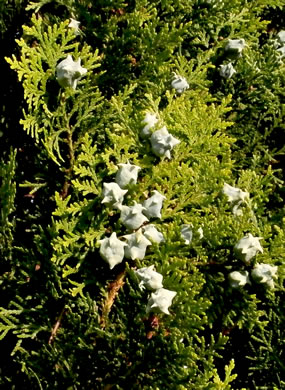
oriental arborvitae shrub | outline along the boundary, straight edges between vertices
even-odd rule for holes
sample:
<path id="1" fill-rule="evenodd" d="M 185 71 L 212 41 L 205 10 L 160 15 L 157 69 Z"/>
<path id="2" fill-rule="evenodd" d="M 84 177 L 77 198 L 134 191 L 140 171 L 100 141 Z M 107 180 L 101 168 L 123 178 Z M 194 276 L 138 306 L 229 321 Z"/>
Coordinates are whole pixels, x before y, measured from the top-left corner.
<path id="1" fill-rule="evenodd" d="M 36 12 L 17 41 L 18 50 L 6 60 L 22 85 L 24 101 L 20 123 L 30 145 L 16 151 L 12 144 L 1 162 L 1 214 L 0 237 L 1 246 L 0 359 L 0 383 L 3 388 L 40 389 L 281 389 L 284 384 L 284 212 L 278 209 L 283 185 L 281 173 L 273 170 L 264 150 L 271 147 L 271 130 L 262 138 L 261 125 L 278 109 L 275 119 L 281 123 L 282 64 L 269 39 L 259 47 L 258 43 L 268 24 L 262 16 L 283 2 L 234 1 L 224 7 L 213 2 L 139 1 L 134 4 L 98 2 L 33 1 L 27 8 Z M 237 73 L 223 80 L 218 68 L 226 58 L 226 44 L 235 38 L 247 42 L 241 54 L 232 59 Z M 251 66 L 254 58 L 265 67 L 259 78 L 262 87 L 249 98 L 246 91 L 258 71 Z M 241 103 L 248 112 L 248 124 L 240 110 Z M 257 143 L 249 143 L 255 125 Z M 274 88 L 279 91 L 274 100 L 268 99 Z M 82 22 L 79 29 L 74 17 Z M 276 153 L 275 146 L 267 155 Z"/>

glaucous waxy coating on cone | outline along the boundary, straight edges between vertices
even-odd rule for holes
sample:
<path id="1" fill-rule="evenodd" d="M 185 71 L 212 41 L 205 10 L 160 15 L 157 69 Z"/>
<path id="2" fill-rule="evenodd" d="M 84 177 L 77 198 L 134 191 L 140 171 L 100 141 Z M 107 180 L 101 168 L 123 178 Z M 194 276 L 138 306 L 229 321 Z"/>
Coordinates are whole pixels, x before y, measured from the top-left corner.
<path id="1" fill-rule="evenodd" d="M 189 85 L 186 79 L 183 77 L 179 75 L 175 75 L 173 81 L 172 79 L 171 85 L 177 92 L 178 93 L 180 94 L 186 90 L 189 89 Z"/>
<path id="2" fill-rule="evenodd" d="M 146 313 L 148 313 L 153 310 L 158 310 L 166 314 L 170 314 L 169 310 L 168 309 L 171 305 L 173 299 L 177 293 L 163 288 L 160 288 L 151 294 L 151 297 L 148 302 L 146 309 Z"/>
<path id="3" fill-rule="evenodd" d="M 146 237 L 151 241 L 159 244 L 160 243 L 164 241 L 165 241 L 163 234 L 156 229 L 156 227 L 152 224 L 147 224 L 142 227 L 142 230 L 145 236 Z"/>
<path id="4" fill-rule="evenodd" d="M 236 71 L 233 66 L 232 63 L 229 63 L 225 65 L 220 65 L 220 68 L 219 73 L 221 77 L 226 78 L 231 78 Z"/>
<path id="5" fill-rule="evenodd" d="M 114 231 L 108 239 L 107 237 L 103 239 L 98 241 L 100 244 L 100 254 L 103 259 L 107 262 L 109 263 L 110 269 L 112 269 L 118 264 L 122 262 L 124 257 L 124 248 L 128 245 L 124 242 L 119 240 L 117 237 L 115 232 Z"/>
<path id="6" fill-rule="evenodd" d="M 251 272 L 251 275 L 254 280 L 258 283 L 266 284 L 269 288 L 274 288 L 274 283 L 273 278 L 277 278 L 277 275 L 278 267 L 269 265 L 269 264 L 262 263 L 256 265 Z"/>
<path id="7" fill-rule="evenodd" d="M 79 28 L 80 24 L 80 22 L 72 18 L 70 18 L 70 22 L 68 26 L 68 27 L 73 29 L 75 34 L 76 35 L 80 35 L 80 33 L 81 33 Z"/>
<path id="8" fill-rule="evenodd" d="M 137 184 L 138 172 L 142 169 L 138 166 L 131 164 L 128 161 L 127 165 L 122 163 L 118 164 L 119 168 L 119 169 L 116 174 L 116 182 L 121 188 L 125 188 L 130 184 Z"/>
<path id="9" fill-rule="evenodd" d="M 150 136 L 151 134 L 150 129 L 155 126 L 155 125 L 158 121 L 158 120 L 155 114 L 147 113 L 146 113 L 144 118 L 142 122 L 142 124 L 146 124 L 142 130 L 141 131 L 141 136 L 145 138 Z"/>
<path id="10" fill-rule="evenodd" d="M 228 57 L 235 59 L 241 56 L 242 50 L 245 48 L 246 44 L 244 39 L 229 39 L 225 47 L 225 51 Z"/>
<path id="11" fill-rule="evenodd" d="M 170 151 L 172 150 L 174 146 L 180 143 L 181 142 L 170 134 L 165 126 L 151 134 L 150 141 L 152 146 L 152 150 L 154 154 L 160 157 L 167 157 L 169 160 L 171 157 Z"/>
<path id="12" fill-rule="evenodd" d="M 150 265 L 152 266 L 141 268 L 135 271 L 141 281 L 140 280 L 139 286 L 142 291 L 145 288 L 152 290 L 156 290 L 163 287 L 162 283 L 163 277 L 162 275 L 154 270 L 154 265 Z"/>
<path id="13" fill-rule="evenodd" d="M 81 66 L 81 61 L 80 57 L 77 61 L 73 61 L 72 56 L 68 55 L 66 59 L 63 60 L 57 65 L 56 70 L 56 76 L 57 80 L 61 87 L 65 88 L 67 87 L 71 87 L 76 90 L 77 83 L 81 76 L 87 73 L 87 69 L 82 67 Z"/>
<path id="14" fill-rule="evenodd" d="M 150 198 L 146 199 L 143 203 L 144 208 L 145 206 L 144 214 L 149 218 L 161 218 L 161 213 L 162 203 L 166 198 L 165 196 L 161 194 L 156 190 L 152 191 L 153 195 Z"/>
<path id="15" fill-rule="evenodd" d="M 202 239 L 204 236 L 204 232 L 202 227 L 199 227 L 197 230 L 198 236 L 199 234 L 199 239 Z"/>
<path id="16" fill-rule="evenodd" d="M 225 182 L 222 191 L 222 193 L 226 195 L 228 199 L 229 202 L 233 203 L 241 201 L 247 201 L 245 200 L 249 199 L 249 193 L 238 188 L 233 187 L 226 183 Z"/>
<path id="17" fill-rule="evenodd" d="M 141 229 L 140 229 L 134 233 L 127 235 L 122 236 L 127 240 L 127 244 L 124 250 L 125 252 L 125 256 L 127 259 L 131 259 L 133 260 L 138 259 L 142 260 L 145 256 L 147 246 L 151 245 L 151 243 L 143 234 Z"/>
<path id="18" fill-rule="evenodd" d="M 239 216 L 243 215 L 243 212 L 241 208 L 242 202 L 238 202 L 238 203 L 234 205 L 232 209 L 232 213 L 237 216 Z"/>
<path id="19" fill-rule="evenodd" d="M 284 56 L 285 58 L 285 45 L 283 46 L 278 49 L 277 50 L 277 51 L 279 55 L 281 60 Z"/>
<path id="20" fill-rule="evenodd" d="M 191 243 L 193 237 L 193 233 L 192 228 L 191 226 L 187 224 L 183 224 L 181 227 L 180 232 L 181 236 L 187 246 L 188 245 Z"/>
<path id="21" fill-rule="evenodd" d="M 142 205 L 137 203 L 134 200 L 134 205 L 132 206 L 119 205 L 118 208 L 121 212 L 120 220 L 124 226 L 131 230 L 135 230 L 139 228 L 144 222 L 148 221 L 148 220 L 142 212 L 146 210 L 145 209 Z"/>
<path id="22" fill-rule="evenodd" d="M 248 273 L 248 271 L 232 271 L 228 276 L 229 282 L 232 288 L 238 288 L 243 286 L 247 283 L 250 283 Z"/>
<path id="23" fill-rule="evenodd" d="M 277 34 L 277 38 L 278 40 L 281 45 L 285 45 L 285 31 L 283 30 L 282 30 Z"/>
<path id="24" fill-rule="evenodd" d="M 222 193 L 226 195 L 228 199 L 229 202 L 233 204 L 233 214 L 238 216 L 243 214 L 241 207 L 244 202 L 245 204 L 248 199 L 249 201 L 249 193 L 238 188 L 233 187 L 226 183 L 225 183 L 222 190 Z"/>
<path id="25" fill-rule="evenodd" d="M 114 182 L 110 182 L 112 183 L 103 183 L 103 199 L 101 203 L 110 205 L 116 208 L 117 207 L 122 204 L 124 196 L 128 191 L 129 190 L 124 190 L 116 183 Z"/>
<path id="26" fill-rule="evenodd" d="M 249 263 L 252 258 L 259 252 L 263 253 L 263 249 L 258 241 L 262 239 L 262 237 L 253 237 L 251 233 L 249 233 L 241 239 L 238 242 L 234 247 L 234 251 L 237 257 L 246 263 Z"/>

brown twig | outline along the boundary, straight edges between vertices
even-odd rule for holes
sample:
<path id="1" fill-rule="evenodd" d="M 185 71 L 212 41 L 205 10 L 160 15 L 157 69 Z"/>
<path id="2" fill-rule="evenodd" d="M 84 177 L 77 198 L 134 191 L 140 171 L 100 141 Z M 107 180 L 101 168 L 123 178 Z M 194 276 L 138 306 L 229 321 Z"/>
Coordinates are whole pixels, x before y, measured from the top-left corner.
<path id="1" fill-rule="evenodd" d="M 66 311 L 65 307 L 64 307 L 61 312 L 53 328 L 52 329 L 51 334 L 49 339 L 48 344 L 51 344 L 53 342 L 59 328 L 60 327 L 63 316 L 64 315 Z"/>
<path id="2" fill-rule="evenodd" d="M 109 288 L 108 295 L 103 305 L 102 310 L 101 320 L 100 323 L 102 328 L 105 328 L 108 315 L 115 300 L 116 296 L 117 296 L 120 289 L 124 284 L 124 280 L 126 275 L 126 271 L 122 271 L 117 277 L 115 281 L 109 284 Z"/>
<path id="3" fill-rule="evenodd" d="M 70 184 L 70 183 L 69 179 L 65 179 L 67 180 L 64 183 L 63 188 L 60 194 L 61 198 L 62 199 L 64 200 L 68 195 Z"/>

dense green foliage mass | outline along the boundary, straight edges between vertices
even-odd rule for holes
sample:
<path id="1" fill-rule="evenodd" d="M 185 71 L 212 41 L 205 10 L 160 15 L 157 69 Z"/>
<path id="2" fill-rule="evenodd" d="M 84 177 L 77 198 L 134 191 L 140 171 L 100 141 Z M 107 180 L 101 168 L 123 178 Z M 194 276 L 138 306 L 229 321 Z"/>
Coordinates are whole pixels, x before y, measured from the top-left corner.
<path id="1" fill-rule="evenodd" d="M 2 1 L 0 5 L 1 72 L 2 76 L 0 115 L 0 349 L 0 387 L 4 389 L 202 389 L 281 389 L 285 387 L 284 302 L 285 219 L 284 198 L 285 33 L 284 0 L 243 0 L 221 1 L 206 0 L 98 1 L 76 0 Z M 126 247 L 130 236 L 137 239 L 137 247 L 148 237 L 145 255 L 129 255 L 125 249 L 124 256 L 113 267 L 103 252 L 103 242 L 112 247 L 110 236 Z M 162 288 L 142 289 L 137 269 L 151 266 L 162 275 L 164 288 L 174 293 L 166 308 L 156 297 Z M 124 218 L 125 210 L 147 205 L 151 196 L 158 193 L 163 196 L 161 214 L 130 214 L 126 219 L 139 218 L 145 222 L 131 228 Z M 124 189 L 124 202 L 106 201 L 105 185 L 117 181 Z M 124 186 L 118 180 L 121 164 L 136 165 L 138 176 Z M 146 233 L 150 223 L 164 236 L 160 243 Z"/>

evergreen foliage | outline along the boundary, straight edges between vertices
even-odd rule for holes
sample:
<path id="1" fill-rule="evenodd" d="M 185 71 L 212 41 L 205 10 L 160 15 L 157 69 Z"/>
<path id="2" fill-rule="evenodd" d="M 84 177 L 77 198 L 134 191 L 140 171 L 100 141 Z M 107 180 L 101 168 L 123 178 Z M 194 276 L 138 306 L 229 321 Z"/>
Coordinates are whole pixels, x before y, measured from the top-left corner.
<path id="1" fill-rule="evenodd" d="M 0 189 L 1 209 L 0 241 L 0 245 L 3 258 L 3 260 L 9 258 L 9 255 L 12 249 L 13 241 L 13 233 L 15 226 L 15 222 L 13 217 L 13 213 L 15 210 L 15 205 L 14 205 L 16 190 L 16 184 L 13 179 L 15 174 L 16 164 L 16 151 L 11 150 L 8 162 L 1 161 L 0 169 L 1 185 Z"/>
<path id="2" fill-rule="evenodd" d="M 17 3 L 27 22 L 6 60 L 10 67 L 9 78 L 16 72 L 22 93 L 17 111 L 20 127 L 12 128 L 13 101 L 7 101 L 1 115 L 4 154 L 0 164 L 0 249 L 1 255 L 0 346 L 0 386 L 13 389 L 226 389 L 282 389 L 285 383 L 284 362 L 284 173 L 282 166 L 284 148 L 280 141 L 284 132 L 284 60 L 277 51 L 276 36 L 284 21 L 284 0 L 205 1 L 140 1 L 132 2 L 39 0 Z M 139 166 L 138 179 L 126 184 L 123 205 L 130 208 L 135 204 L 142 204 L 157 190 L 164 198 L 160 217 L 151 218 L 137 229 L 130 230 L 122 218 L 122 204 L 103 203 L 103 184 L 115 182 L 119 163 Z M 112 268 L 102 256 L 100 242 L 114 233 L 122 244 L 130 234 L 141 234 L 150 223 L 164 236 L 160 244 L 152 238 L 143 258 L 124 259 Z M 175 292 L 168 314 L 148 307 L 153 291 L 140 288 L 136 269 L 152 266 L 163 276 L 163 288 Z M 59 86 L 57 65 L 69 56 L 88 71 L 78 77 L 76 88 Z M 235 250 L 237 243 L 248 233 L 260 241 L 261 249 L 247 262 Z M 253 278 L 251 272 L 258 263 L 277 266 L 277 277 L 270 280 L 273 288 Z M 163 139 L 157 142 L 171 155 L 158 154 L 153 147 L 153 134 L 165 127 L 169 144 Z M 223 189 L 225 183 L 250 195 L 240 201 L 232 200 Z M 224 50 L 228 41 L 243 38 L 246 44 L 240 54 Z M 237 288 L 230 281 L 229 274 L 235 271 L 248 275 L 246 283 Z M 230 61 L 236 71 L 230 78 L 221 77 L 219 68 Z M 186 79 L 188 87 L 178 92 L 171 85 L 175 75 Z M 149 137 L 141 133 L 148 113 L 157 119 L 149 128 Z M 1 30 L 4 41 L 10 28 L 5 9 Z M 70 17 L 82 22 L 78 31 L 70 25 Z M 277 12 L 283 21 L 276 24 Z"/>

